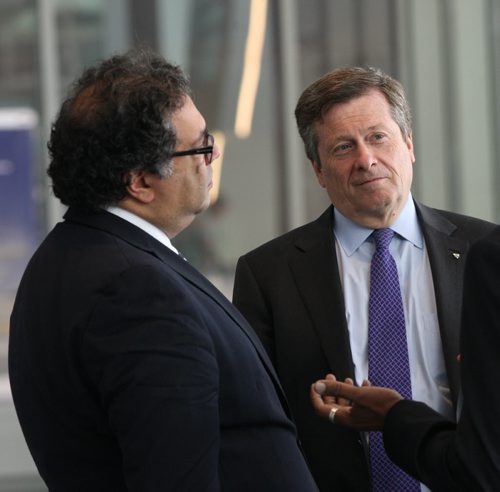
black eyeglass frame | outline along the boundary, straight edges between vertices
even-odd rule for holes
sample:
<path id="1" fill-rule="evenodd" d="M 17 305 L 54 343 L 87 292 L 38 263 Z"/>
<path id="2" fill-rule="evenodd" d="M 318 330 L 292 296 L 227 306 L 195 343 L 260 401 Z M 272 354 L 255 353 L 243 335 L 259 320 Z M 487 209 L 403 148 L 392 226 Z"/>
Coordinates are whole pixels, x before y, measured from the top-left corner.
<path id="1" fill-rule="evenodd" d="M 211 163 L 212 161 L 214 145 L 214 138 L 212 134 L 207 133 L 206 136 L 207 142 L 209 145 L 197 148 L 187 149 L 182 151 L 178 151 L 171 154 L 171 157 L 178 157 L 192 155 L 197 155 L 202 154 L 206 156 L 205 159 L 207 165 Z"/>

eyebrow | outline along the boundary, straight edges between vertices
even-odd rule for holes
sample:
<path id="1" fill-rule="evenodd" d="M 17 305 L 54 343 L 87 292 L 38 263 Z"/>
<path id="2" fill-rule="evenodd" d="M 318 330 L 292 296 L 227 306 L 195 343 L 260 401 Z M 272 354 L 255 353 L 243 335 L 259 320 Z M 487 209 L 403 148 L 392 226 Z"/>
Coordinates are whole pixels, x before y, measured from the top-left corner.
<path id="1" fill-rule="evenodd" d="M 353 139 L 353 137 L 349 135 L 344 134 L 340 134 L 342 135 L 339 135 L 332 140 L 332 145 L 336 145 L 338 142 L 343 141 L 349 141 Z"/>
<path id="2" fill-rule="evenodd" d="M 349 141 L 354 139 L 355 138 L 351 135 L 345 134 L 340 134 L 334 138 L 333 143 L 334 145 L 339 142 L 342 141 Z M 363 130 L 364 133 L 368 133 L 374 131 L 382 131 L 380 130 L 388 131 L 384 129 L 386 127 L 382 124 L 378 124 L 376 125 L 372 125 Z"/>
<path id="3" fill-rule="evenodd" d="M 208 132 L 206 126 L 204 129 L 200 131 L 196 138 L 192 139 L 194 140 L 187 141 L 184 143 L 178 141 L 178 144 L 183 146 L 187 149 L 189 149 L 197 147 L 201 139 L 202 144 L 203 143 L 203 139 Z"/>
<path id="4" fill-rule="evenodd" d="M 203 144 L 203 139 L 204 139 L 208 133 L 206 126 L 203 130 L 201 130 L 197 138 L 193 141 L 191 146 L 193 146 L 197 144 L 201 139 Z"/>

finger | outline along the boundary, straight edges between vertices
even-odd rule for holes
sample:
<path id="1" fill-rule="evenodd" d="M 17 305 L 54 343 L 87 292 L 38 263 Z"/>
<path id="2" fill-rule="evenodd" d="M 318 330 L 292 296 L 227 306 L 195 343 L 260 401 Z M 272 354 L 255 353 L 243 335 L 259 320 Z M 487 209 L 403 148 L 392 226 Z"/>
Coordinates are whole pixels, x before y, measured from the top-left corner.
<path id="1" fill-rule="evenodd" d="M 331 424 L 335 424 L 335 422 L 336 414 L 339 409 L 338 407 L 333 406 L 330 410 L 328 417 L 328 419 Z"/>
<path id="2" fill-rule="evenodd" d="M 323 395 L 325 391 L 326 387 L 324 383 L 324 380 L 319 380 L 315 383 L 314 384 L 315 390 L 318 394 Z M 324 379 L 332 380 L 336 380 L 335 376 L 330 373 L 326 375 Z"/>
<path id="3" fill-rule="evenodd" d="M 317 414 L 323 418 L 327 419 L 329 415 L 332 405 L 330 404 L 326 404 L 323 399 L 321 392 L 318 392 L 318 386 L 321 390 L 321 385 L 325 383 L 320 381 L 315 383 L 311 385 L 310 392 L 310 397 L 313 408 Z"/>
<path id="4" fill-rule="evenodd" d="M 320 384 L 320 388 L 323 399 L 327 395 L 334 396 L 342 398 L 349 400 L 355 400 L 359 394 L 360 388 L 357 387 L 351 384 L 346 384 L 338 381 L 322 380 L 315 384 Z"/>
<path id="5" fill-rule="evenodd" d="M 337 399 L 337 404 L 343 406 L 349 406 L 351 405 L 351 401 L 349 398 L 345 398 L 340 396 Z M 345 382 L 345 384 L 353 386 L 354 385 L 354 381 L 350 378 L 346 378 L 344 382 Z"/>
<path id="6" fill-rule="evenodd" d="M 371 382 L 368 379 L 364 379 L 362 383 L 362 386 L 365 387 L 371 386 Z"/>
<path id="7" fill-rule="evenodd" d="M 323 395 L 323 401 L 328 404 L 335 405 L 339 402 L 336 396 L 330 395 Z M 329 381 L 336 381 L 336 377 L 332 374 L 331 373 L 326 375 L 325 379 Z"/>

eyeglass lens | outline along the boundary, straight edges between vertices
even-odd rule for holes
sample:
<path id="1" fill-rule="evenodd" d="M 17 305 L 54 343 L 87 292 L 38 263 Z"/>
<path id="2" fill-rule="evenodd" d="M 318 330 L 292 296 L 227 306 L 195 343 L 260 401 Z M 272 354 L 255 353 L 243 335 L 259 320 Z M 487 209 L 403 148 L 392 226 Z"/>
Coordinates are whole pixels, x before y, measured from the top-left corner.
<path id="1" fill-rule="evenodd" d="M 205 155 L 205 160 L 207 165 L 211 164 L 213 156 L 213 154 L 214 138 L 212 134 L 207 133 L 206 138 L 206 147 L 211 147 L 212 151 L 206 154 Z"/>

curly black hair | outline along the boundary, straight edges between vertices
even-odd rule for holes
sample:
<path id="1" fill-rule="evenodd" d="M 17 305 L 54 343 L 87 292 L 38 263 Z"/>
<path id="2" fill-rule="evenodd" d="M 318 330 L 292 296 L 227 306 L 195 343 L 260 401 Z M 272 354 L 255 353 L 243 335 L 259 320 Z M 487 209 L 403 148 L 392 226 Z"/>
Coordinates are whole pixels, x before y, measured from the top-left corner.
<path id="1" fill-rule="evenodd" d="M 51 179 L 54 193 L 65 205 L 85 209 L 95 210 L 118 202 L 125 197 L 130 171 L 147 171 L 168 177 L 176 141 L 175 129 L 171 123 L 172 114 L 183 106 L 186 97 L 191 95 L 188 79 L 179 67 L 171 65 L 160 56 L 146 49 L 141 48 L 113 57 L 87 69 L 74 84 L 67 99 L 63 102 L 58 116 L 52 128 L 48 145 L 51 161 L 47 172 Z"/>

